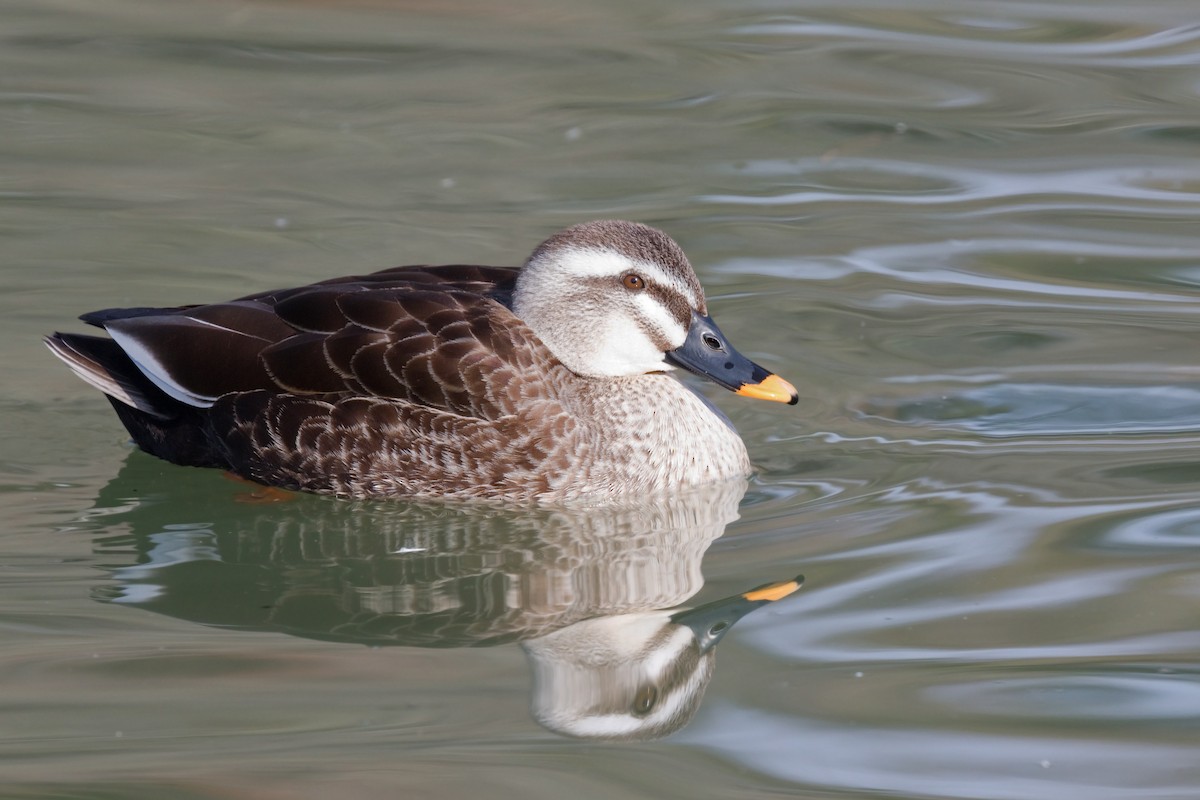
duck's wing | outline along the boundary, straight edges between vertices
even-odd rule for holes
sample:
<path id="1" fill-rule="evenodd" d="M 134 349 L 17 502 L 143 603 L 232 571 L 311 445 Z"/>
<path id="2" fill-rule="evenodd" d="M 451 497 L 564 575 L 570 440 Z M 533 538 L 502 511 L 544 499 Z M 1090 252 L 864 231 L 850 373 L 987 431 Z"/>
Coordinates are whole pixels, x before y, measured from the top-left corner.
<path id="1" fill-rule="evenodd" d="M 450 266 L 395 268 L 365 276 L 343 278 L 299 288 L 260 293 L 224 303 L 169 309 L 112 309 L 83 316 L 84 321 L 103 327 L 145 377 L 174 400 L 196 407 L 207 407 L 224 394 L 259 390 L 296 395 L 387 397 L 465 416 L 492 419 L 516 412 L 524 403 L 546 396 L 549 374 L 563 368 L 539 340 L 506 306 L 518 271 L 505 268 Z"/>

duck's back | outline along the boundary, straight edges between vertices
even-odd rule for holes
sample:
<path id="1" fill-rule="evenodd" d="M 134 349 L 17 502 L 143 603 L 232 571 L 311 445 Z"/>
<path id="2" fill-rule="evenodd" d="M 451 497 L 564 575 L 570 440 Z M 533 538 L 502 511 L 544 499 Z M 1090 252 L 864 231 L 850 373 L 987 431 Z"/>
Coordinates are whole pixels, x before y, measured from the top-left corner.
<path id="1" fill-rule="evenodd" d="M 264 292 L 222 303 L 174 308 L 107 309 L 82 316 L 83 320 L 106 330 L 113 339 L 58 333 L 47 342 L 77 373 L 109 395 L 124 424 L 142 449 L 177 463 L 224 467 L 267 482 L 338 494 L 487 494 L 489 490 L 467 491 L 466 483 L 481 486 L 496 481 L 496 471 L 520 469 L 510 456 L 487 468 L 487 458 L 500 458 L 497 448 L 521 432 L 508 429 L 531 416 L 562 429 L 566 424 L 556 395 L 570 375 L 508 306 L 518 270 L 492 266 L 400 267 L 286 290 Z M 370 459 L 391 448 L 395 468 L 412 470 L 411 484 L 371 488 L 384 476 L 361 474 Z M 447 491 L 421 491 L 440 482 Z M 400 439 L 384 442 L 384 432 Z"/>

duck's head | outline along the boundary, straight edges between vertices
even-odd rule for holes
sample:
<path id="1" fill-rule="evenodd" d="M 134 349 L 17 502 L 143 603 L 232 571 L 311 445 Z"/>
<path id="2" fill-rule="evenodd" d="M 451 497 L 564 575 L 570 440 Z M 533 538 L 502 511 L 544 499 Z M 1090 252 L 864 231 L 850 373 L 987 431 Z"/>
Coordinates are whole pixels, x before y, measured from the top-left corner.
<path id="1" fill-rule="evenodd" d="M 645 611 L 595 617 L 522 642 L 534 670 L 532 711 L 538 722 L 552 731 L 575 737 L 620 740 L 643 740 L 666 736 L 687 724 L 698 708 L 715 668 L 715 647 L 736 622 L 755 609 L 793 594 L 803 584 L 803 575 L 793 579 L 769 584 L 689 610 Z"/>
<path id="2" fill-rule="evenodd" d="M 702 287 L 680 246 L 658 229 L 627 221 L 596 221 L 570 227 L 550 237 L 536 248 L 519 275 L 513 297 L 513 309 L 567 367 L 578 374 L 591 377 L 629 376 L 662 371 L 678 365 L 742 395 L 795 404 L 798 396 L 792 385 L 736 352 L 709 316 Z"/>

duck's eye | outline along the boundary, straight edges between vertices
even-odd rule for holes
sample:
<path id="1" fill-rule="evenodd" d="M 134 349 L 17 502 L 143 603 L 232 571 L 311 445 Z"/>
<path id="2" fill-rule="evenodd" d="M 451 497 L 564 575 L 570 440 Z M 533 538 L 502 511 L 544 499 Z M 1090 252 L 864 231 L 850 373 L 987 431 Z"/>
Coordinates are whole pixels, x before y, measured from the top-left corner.
<path id="1" fill-rule="evenodd" d="M 653 709 L 658 698 L 658 692 L 657 687 L 650 685 L 645 685 L 639 689 L 634 699 L 632 710 L 635 715 L 640 716 L 647 714 Z"/>
<path id="2" fill-rule="evenodd" d="M 624 287 L 632 291 L 639 291 L 644 289 L 646 284 L 644 280 L 641 276 L 634 273 L 630 273 L 623 276 L 622 281 Z"/>

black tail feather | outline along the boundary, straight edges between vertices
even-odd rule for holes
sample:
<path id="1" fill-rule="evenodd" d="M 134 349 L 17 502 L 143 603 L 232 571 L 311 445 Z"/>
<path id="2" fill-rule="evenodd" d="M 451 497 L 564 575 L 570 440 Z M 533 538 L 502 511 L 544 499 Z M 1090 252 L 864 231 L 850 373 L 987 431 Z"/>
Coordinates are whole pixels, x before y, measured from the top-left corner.
<path id="1" fill-rule="evenodd" d="M 180 404 L 181 412 L 171 419 L 158 418 L 131 407 L 112 397 L 108 397 L 117 415 L 139 448 L 152 455 L 180 465 L 229 469 L 231 464 L 221 455 L 222 450 L 215 446 L 206 421 L 207 409 L 198 409 Z"/>
<path id="2" fill-rule="evenodd" d="M 175 414 L 174 402 L 141 373 L 115 341 L 103 337 L 57 332 L 44 340 L 53 353 L 71 368 L 74 373 L 90 385 L 109 396 L 152 416 L 168 419 Z"/>
<path id="3" fill-rule="evenodd" d="M 166 394 L 145 377 L 117 343 L 104 337 L 67 333 L 57 333 L 45 338 L 46 345 L 84 381 L 105 393 L 123 424 L 139 447 L 154 455 L 179 464 L 223 467 L 228 466 L 215 449 L 206 422 L 206 410 L 192 407 L 178 401 Z"/>

